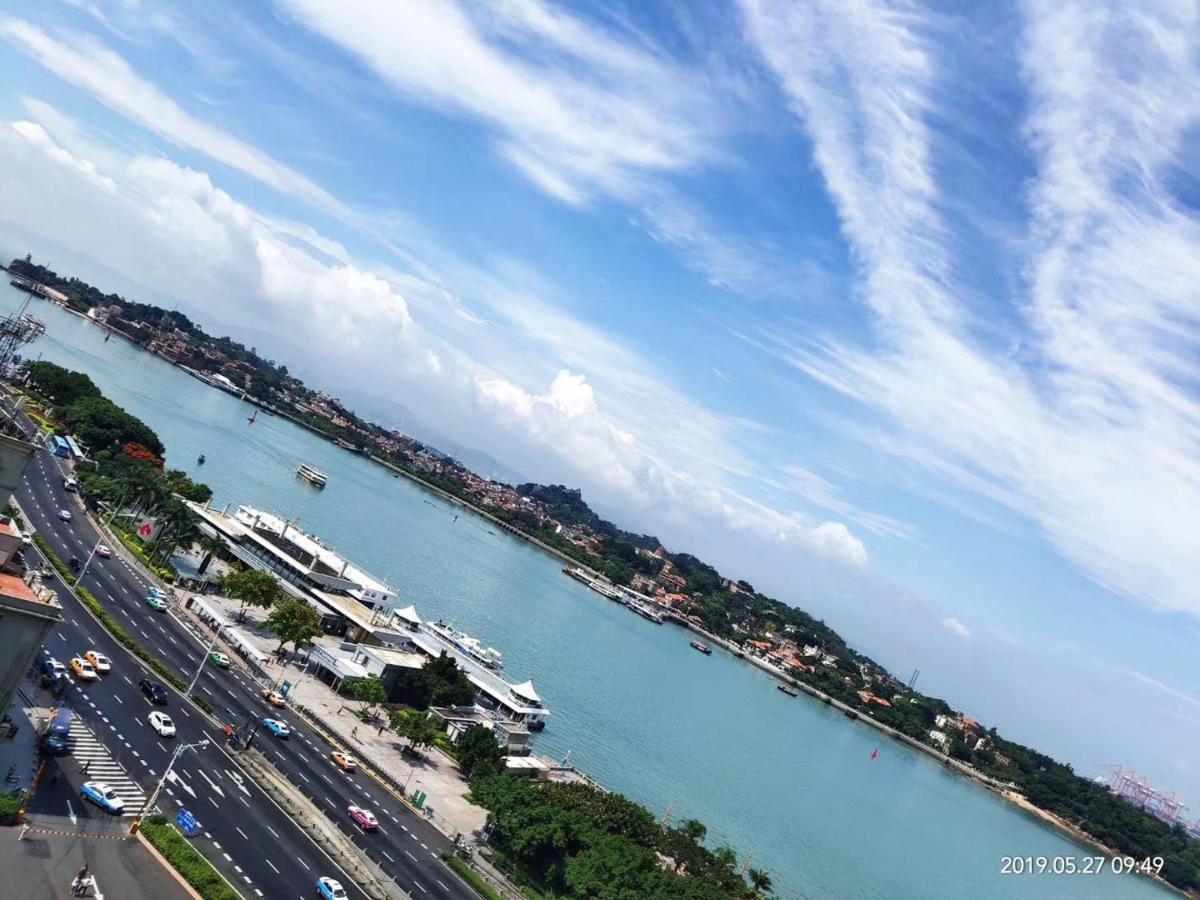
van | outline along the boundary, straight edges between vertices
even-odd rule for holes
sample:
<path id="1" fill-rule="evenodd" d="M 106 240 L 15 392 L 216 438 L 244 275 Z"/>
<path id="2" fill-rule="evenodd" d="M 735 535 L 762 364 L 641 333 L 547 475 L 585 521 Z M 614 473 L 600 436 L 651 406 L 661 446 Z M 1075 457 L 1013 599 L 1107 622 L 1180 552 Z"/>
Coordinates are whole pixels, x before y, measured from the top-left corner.
<path id="1" fill-rule="evenodd" d="M 58 756 L 66 754 L 69 748 L 69 737 L 72 715 L 71 709 L 65 705 L 58 708 L 54 718 L 42 739 L 42 747 L 45 752 L 51 755 Z"/>

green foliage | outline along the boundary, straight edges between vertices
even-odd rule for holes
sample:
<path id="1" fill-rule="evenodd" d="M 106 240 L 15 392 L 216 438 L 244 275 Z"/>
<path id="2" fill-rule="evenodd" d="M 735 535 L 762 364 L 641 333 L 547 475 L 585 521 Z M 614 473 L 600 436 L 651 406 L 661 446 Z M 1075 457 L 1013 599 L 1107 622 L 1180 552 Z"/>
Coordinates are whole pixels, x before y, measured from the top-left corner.
<path id="1" fill-rule="evenodd" d="M 24 798 L 24 793 L 19 791 L 13 792 L 4 791 L 0 793 L 0 818 L 15 816 L 22 809 Z"/>
<path id="2" fill-rule="evenodd" d="M 457 665 L 444 651 L 439 657 L 428 660 L 421 669 L 408 670 L 398 679 L 393 699 L 419 710 L 424 710 L 432 706 L 461 706 L 473 703 L 476 691 L 464 672 Z"/>
<path id="3" fill-rule="evenodd" d="M 86 374 L 69 370 L 50 362 L 37 361 L 27 363 L 25 367 L 31 385 L 60 407 L 69 405 L 82 398 L 102 396 L 100 390 Z"/>
<path id="4" fill-rule="evenodd" d="M 714 853 L 695 842 L 688 831 L 662 829 L 649 811 L 619 794 L 609 794 L 586 785 L 540 782 L 508 775 L 479 776 L 471 781 L 471 800 L 488 808 L 493 844 L 527 880 L 555 894 L 629 900 L 633 898 L 715 900 L 753 896 L 750 889 L 736 871 L 736 861 L 730 854 Z M 662 853 L 687 866 L 685 875 L 661 867 L 656 853 Z"/>
<path id="5" fill-rule="evenodd" d="M 60 410 L 61 417 L 73 435 L 94 453 L 103 450 L 116 450 L 126 443 L 136 443 L 148 449 L 158 456 L 163 456 L 164 447 L 157 435 L 144 423 L 103 396 L 94 395 L 80 397 Z"/>
<path id="6" fill-rule="evenodd" d="M 353 680 L 345 689 L 354 699 L 363 702 L 362 712 L 368 716 L 375 707 L 386 702 L 388 698 L 387 693 L 381 681 L 377 676 L 373 675 Z"/>
<path id="7" fill-rule="evenodd" d="M 253 607 L 266 609 L 271 607 L 285 596 L 277 578 L 269 572 L 256 569 L 246 569 L 239 572 L 231 573 L 221 580 L 221 590 L 226 596 L 240 601 L 243 607 L 248 605 Z"/>
<path id="8" fill-rule="evenodd" d="M 463 732 L 455 743 L 456 755 L 462 774 L 468 779 L 500 774 L 504 771 L 504 750 L 489 729 L 479 724 L 473 724 Z"/>
<path id="9" fill-rule="evenodd" d="M 503 898 L 480 877 L 471 866 L 457 856 L 449 855 L 443 858 L 444 862 L 481 897 L 485 900 L 503 900 Z"/>
<path id="10" fill-rule="evenodd" d="M 147 818 L 141 825 L 141 832 L 177 872 L 206 900 L 239 900 L 240 895 L 230 888 L 211 864 L 177 831 L 159 817 Z"/>
<path id="11" fill-rule="evenodd" d="M 321 622 L 319 614 L 306 602 L 285 595 L 275 603 L 265 623 L 266 627 L 281 640 L 277 649 L 282 650 L 287 643 L 293 643 L 293 648 L 297 650 L 321 632 Z"/>
<path id="12" fill-rule="evenodd" d="M 427 747 L 433 745 L 442 734 L 436 723 L 427 713 L 414 711 L 405 711 L 393 710 L 391 717 L 391 723 L 392 727 L 400 737 L 407 739 L 414 748 Z"/>

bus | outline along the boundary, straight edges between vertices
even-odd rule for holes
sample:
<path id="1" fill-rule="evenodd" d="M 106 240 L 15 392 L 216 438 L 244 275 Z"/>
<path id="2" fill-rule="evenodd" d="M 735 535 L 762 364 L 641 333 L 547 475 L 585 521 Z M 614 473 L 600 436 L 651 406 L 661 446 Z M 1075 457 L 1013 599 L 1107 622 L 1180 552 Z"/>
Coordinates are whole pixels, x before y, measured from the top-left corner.
<path id="1" fill-rule="evenodd" d="M 64 437 L 57 435 L 51 435 L 48 439 L 46 445 L 55 456 L 68 460 L 71 456 L 71 451 L 70 446 Z"/>

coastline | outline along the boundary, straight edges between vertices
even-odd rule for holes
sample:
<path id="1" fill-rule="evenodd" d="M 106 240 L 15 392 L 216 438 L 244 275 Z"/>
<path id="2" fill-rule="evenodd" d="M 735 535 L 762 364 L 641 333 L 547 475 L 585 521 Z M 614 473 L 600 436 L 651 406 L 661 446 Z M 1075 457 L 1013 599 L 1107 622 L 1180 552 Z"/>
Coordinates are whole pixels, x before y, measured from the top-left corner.
<path id="1" fill-rule="evenodd" d="M 943 764 L 1000 796 L 1023 812 L 1036 817 L 1040 823 L 1054 828 L 1074 841 L 1113 857 L 1123 856 L 1057 816 L 1036 806 L 1009 785 L 999 782 L 915 739 L 877 721 L 867 713 L 847 705 L 781 670 L 766 661 L 745 653 L 738 645 L 716 636 L 664 609 L 665 617 L 755 666 L 779 682 L 788 684 L 823 702 L 840 710 L 850 718 L 863 721 L 889 737 L 906 744 Z M 598 578 L 604 577 L 586 564 L 542 542 L 536 538 L 500 520 L 486 510 L 446 491 L 411 472 L 374 455 L 359 453 L 381 466 L 414 482 L 428 492 L 461 508 L 472 512 L 566 564 L 577 567 Z M 89 315 L 66 306 L 59 307 L 110 333 L 115 333 L 144 352 L 150 352 L 124 331 L 97 321 Z M 333 437 L 275 407 L 264 407 L 328 441 L 335 442 Z M 200 379 L 190 369 L 152 352 L 155 357 Z M 236 392 L 222 391 L 257 408 L 265 406 L 247 397 L 239 397 Z M 1157 877 L 1149 876 L 1159 884 L 1185 896 L 1191 896 Z"/>

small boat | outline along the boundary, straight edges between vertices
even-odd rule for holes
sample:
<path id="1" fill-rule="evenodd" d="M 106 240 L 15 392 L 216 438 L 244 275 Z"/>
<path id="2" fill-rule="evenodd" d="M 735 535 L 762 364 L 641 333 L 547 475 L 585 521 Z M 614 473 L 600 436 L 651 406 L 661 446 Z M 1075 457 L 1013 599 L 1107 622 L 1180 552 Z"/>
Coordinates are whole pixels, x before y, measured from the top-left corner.
<path id="1" fill-rule="evenodd" d="M 789 696 L 793 697 L 797 697 L 799 692 L 795 688 L 783 683 L 777 683 L 777 689 Z"/>
<path id="2" fill-rule="evenodd" d="M 297 469 L 296 474 L 313 485 L 322 488 L 327 485 L 328 476 L 320 470 L 302 462 Z"/>
<path id="3" fill-rule="evenodd" d="M 206 458 L 204 454 L 201 454 L 197 460 L 197 465 L 204 465 L 206 461 Z"/>
<path id="4" fill-rule="evenodd" d="M 692 640 L 689 645 L 694 649 L 706 655 L 712 655 L 712 648 L 700 641 Z"/>
<path id="5" fill-rule="evenodd" d="M 255 408 L 253 412 L 251 417 L 247 420 L 249 424 L 254 424 L 256 421 L 258 413 L 258 408 Z"/>

